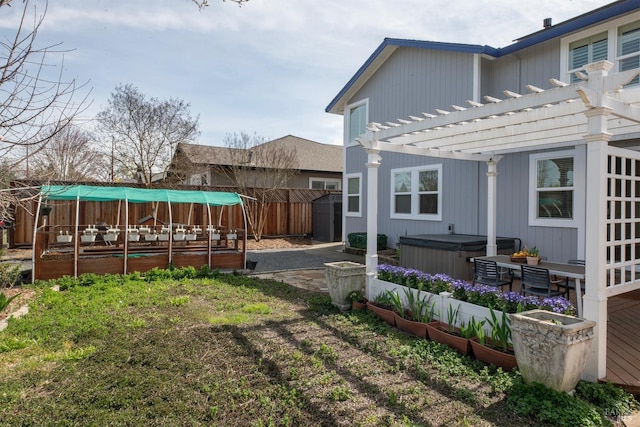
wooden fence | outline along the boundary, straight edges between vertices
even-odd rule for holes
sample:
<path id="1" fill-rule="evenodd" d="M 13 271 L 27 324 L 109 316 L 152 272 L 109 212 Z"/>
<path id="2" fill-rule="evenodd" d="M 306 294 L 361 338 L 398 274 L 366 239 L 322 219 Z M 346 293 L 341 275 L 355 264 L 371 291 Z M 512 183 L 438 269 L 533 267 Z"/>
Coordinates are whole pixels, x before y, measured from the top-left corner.
<path id="1" fill-rule="evenodd" d="M 282 189 L 270 194 L 268 215 L 262 237 L 269 237 L 295 235 L 313 235 L 313 200 L 330 193 L 326 190 L 298 189 Z M 125 225 L 125 203 L 111 202 L 83 202 L 78 213 L 79 224 L 84 225 L 104 222 L 110 225 Z M 32 246 L 35 212 L 37 208 L 37 199 L 33 198 L 14 207 L 15 227 L 9 231 L 9 248 Z M 175 204 L 172 207 L 172 222 L 180 224 L 202 225 L 208 223 L 206 206 Z M 55 201 L 50 204 L 51 210 L 47 218 L 47 225 L 72 225 L 76 223 L 76 201 Z M 232 228 L 245 229 L 241 206 L 211 207 L 212 224 L 227 224 Z M 129 225 L 136 225 L 154 214 L 154 205 L 150 203 L 144 204 L 133 204 L 129 204 L 128 221 Z M 157 204 L 157 220 L 164 223 L 169 223 L 168 206 L 164 203 Z M 211 187 L 185 186 L 180 189 L 211 191 L 236 191 L 230 187 Z M 26 187 L 25 183 L 21 183 L 21 187 Z"/>

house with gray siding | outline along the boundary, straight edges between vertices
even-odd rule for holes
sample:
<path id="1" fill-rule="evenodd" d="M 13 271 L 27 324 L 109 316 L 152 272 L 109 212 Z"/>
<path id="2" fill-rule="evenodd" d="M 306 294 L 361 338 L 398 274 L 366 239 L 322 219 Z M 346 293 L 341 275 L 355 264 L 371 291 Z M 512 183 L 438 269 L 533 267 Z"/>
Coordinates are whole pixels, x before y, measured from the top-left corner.
<path id="1" fill-rule="evenodd" d="M 542 28 L 502 48 L 478 45 L 386 38 L 326 107 L 326 112 L 344 117 L 344 148 L 343 234 L 365 230 L 372 236 L 367 255 L 367 281 L 376 275 L 375 233 L 386 233 L 390 247 L 396 246 L 403 236 L 457 234 L 487 236 L 486 254 L 496 254 L 497 236 L 514 237 L 529 247 L 536 246 L 548 260 L 562 262 L 572 259 L 586 260 L 584 316 L 597 322 L 596 337 L 585 377 L 591 379 L 604 378 L 606 371 L 606 314 L 608 297 L 640 289 L 640 137 L 640 84 L 640 0 L 621 0 L 556 25 L 545 19 Z"/>

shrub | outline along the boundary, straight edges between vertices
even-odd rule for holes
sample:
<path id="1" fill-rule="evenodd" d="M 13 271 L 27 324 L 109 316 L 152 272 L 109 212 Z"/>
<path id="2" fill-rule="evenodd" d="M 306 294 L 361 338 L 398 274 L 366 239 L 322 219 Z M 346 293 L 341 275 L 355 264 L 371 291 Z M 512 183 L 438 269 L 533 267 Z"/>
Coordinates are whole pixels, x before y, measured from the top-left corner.
<path id="1" fill-rule="evenodd" d="M 360 249 L 366 249 L 367 245 L 367 232 L 356 232 L 354 233 L 348 233 L 347 237 L 350 247 Z M 377 251 L 384 250 L 387 248 L 387 236 L 383 234 L 377 234 Z"/>

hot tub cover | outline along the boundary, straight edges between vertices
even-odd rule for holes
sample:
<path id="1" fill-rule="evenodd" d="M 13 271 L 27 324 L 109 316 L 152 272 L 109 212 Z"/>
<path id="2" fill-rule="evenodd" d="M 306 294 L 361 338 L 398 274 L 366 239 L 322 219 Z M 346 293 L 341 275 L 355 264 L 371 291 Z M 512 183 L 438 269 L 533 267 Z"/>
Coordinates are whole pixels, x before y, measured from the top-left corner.
<path id="1" fill-rule="evenodd" d="M 453 234 L 421 234 L 423 235 L 400 236 L 399 240 L 401 245 L 405 245 L 430 248 L 451 251 L 464 251 L 469 252 L 486 250 L 487 240 L 487 236 L 477 235 Z M 499 250 L 506 249 L 515 248 L 517 238 L 499 237 L 495 239 Z"/>

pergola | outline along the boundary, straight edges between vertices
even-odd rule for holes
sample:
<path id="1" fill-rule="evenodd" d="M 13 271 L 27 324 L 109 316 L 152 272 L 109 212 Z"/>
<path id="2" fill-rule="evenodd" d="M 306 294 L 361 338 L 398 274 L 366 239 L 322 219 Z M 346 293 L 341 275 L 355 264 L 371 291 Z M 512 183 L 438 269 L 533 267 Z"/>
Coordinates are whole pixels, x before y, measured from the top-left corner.
<path id="1" fill-rule="evenodd" d="M 605 60 L 585 66 L 586 74 L 580 73 L 581 83 L 573 86 L 552 78 L 553 89 L 545 90 L 528 85 L 528 95 L 505 91 L 506 100 L 485 96 L 486 104 L 468 100 L 469 107 L 451 105 L 451 111 L 437 110 L 435 115 L 425 113 L 385 124 L 371 123 L 358 141 L 368 154 L 367 169 L 368 194 L 377 194 L 380 152 L 392 152 L 432 157 L 486 162 L 488 169 L 487 255 L 496 255 L 497 165 L 504 154 L 548 148 L 575 146 L 577 140 L 587 145 L 586 216 L 584 317 L 597 322 L 592 348 L 584 377 L 592 381 L 606 376 L 607 301 L 609 297 L 640 288 L 640 152 L 608 146 L 613 135 L 631 134 L 640 130 L 640 87 L 623 88 L 640 74 L 638 69 L 607 75 L 613 64 Z M 375 277 L 377 268 L 377 199 L 370 196 L 367 200 L 367 248 L 366 263 L 367 285 Z"/>

